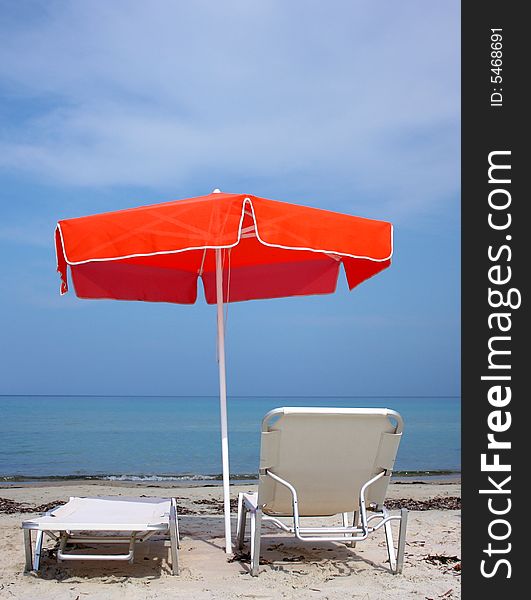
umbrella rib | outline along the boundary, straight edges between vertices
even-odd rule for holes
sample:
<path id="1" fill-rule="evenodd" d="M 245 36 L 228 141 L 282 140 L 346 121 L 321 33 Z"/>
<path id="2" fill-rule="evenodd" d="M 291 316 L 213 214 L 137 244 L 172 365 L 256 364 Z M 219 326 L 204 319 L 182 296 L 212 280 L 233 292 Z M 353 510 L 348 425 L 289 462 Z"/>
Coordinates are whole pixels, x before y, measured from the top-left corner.
<path id="1" fill-rule="evenodd" d="M 202 276 L 204 267 L 204 265 L 206 254 L 207 249 L 205 248 L 204 248 L 200 267 L 198 271 L 198 276 Z"/>

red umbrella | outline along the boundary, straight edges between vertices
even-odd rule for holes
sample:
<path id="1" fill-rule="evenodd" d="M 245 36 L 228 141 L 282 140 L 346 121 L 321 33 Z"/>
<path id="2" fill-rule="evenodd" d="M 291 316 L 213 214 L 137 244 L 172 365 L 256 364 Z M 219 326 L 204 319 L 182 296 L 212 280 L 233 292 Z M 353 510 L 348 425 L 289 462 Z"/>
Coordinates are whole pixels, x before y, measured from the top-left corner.
<path id="1" fill-rule="evenodd" d="M 197 280 L 202 279 L 206 300 L 210 304 L 217 303 L 223 477 L 225 516 L 226 551 L 231 552 L 228 443 L 227 427 L 223 303 L 246 300 L 330 293 L 335 291 L 341 263 L 350 289 L 389 266 L 392 253 L 392 225 L 387 222 L 368 219 L 242 194 L 229 194 L 216 191 L 210 195 L 59 221 L 56 230 L 57 269 L 61 276 L 61 293 L 67 293 L 67 264 L 70 268 L 76 295 L 81 298 L 100 298 L 193 304 L 197 297 Z"/>

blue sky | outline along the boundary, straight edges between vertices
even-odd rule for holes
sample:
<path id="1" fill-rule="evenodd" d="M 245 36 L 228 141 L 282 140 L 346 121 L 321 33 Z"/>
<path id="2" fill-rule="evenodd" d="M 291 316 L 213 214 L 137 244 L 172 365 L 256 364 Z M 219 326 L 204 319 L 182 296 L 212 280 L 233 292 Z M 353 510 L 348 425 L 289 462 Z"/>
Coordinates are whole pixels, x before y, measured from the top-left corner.
<path id="1" fill-rule="evenodd" d="M 0 221 L 2 346 L 0 394 L 217 394 L 215 309 L 200 301 L 194 306 L 78 300 L 72 293 L 60 298 L 53 243 L 53 230 L 58 219 L 209 193 L 214 187 L 392 221 L 395 226 L 395 255 L 391 268 L 349 293 L 342 275 L 336 295 L 231 304 L 227 314 L 228 395 L 459 395 L 460 359 L 460 2 L 384 1 L 242 1 L 206 2 L 106 0 L 0 2 L 0 153 L 1 215 Z"/>

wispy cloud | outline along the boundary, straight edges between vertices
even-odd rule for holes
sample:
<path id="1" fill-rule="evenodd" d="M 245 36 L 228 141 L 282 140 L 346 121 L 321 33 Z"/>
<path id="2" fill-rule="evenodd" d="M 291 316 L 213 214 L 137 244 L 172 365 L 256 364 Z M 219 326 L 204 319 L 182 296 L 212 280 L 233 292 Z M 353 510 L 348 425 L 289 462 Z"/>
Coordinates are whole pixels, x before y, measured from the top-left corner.
<path id="1" fill-rule="evenodd" d="M 0 135 L 0 165 L 69 186 L 143 185 L 155 188 L 183 185 L 204 173 L 287 180 L 305 177 L 307 182 L 342 188 L 342 200 L 370 216 L 374 210 L 392 216 L 438 214 L 458 188 L 459 116 L 459 3 L 384 2 L 368 11 L 366 2 L 222 2 L 139 2 L 120 0 L 113 2 L 42 3 L 40 15 L 5 31 L 0 71 L 16 123 L 9 123 Z M 31 98 L 34 110 L 18 112 L 17 106 Z"/>
<path id="2" fill-rule="evenodd" d="M 29 246 L 33 246 L 51 249 L 53 240 L 53 225 L 46 220 L 31 219 L 23 223 L 5 223 L 0 226 L 0 242 L 7 242 Z"/>

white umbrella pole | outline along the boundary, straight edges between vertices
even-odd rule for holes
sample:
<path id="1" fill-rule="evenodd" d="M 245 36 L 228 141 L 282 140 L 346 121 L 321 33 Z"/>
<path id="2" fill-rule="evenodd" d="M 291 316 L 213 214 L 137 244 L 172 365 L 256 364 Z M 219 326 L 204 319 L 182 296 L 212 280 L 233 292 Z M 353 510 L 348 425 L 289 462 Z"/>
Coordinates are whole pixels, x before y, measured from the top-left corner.
<path id="1" fill-rule="evenodd" d="M 220 249 L 216 249 L 216 285 L 217 307 L 217 331 L 220 397 L 221 438 L 222 452 L 223 487 L 224 505 L 225 541 L 225 549 L 227 554 L 232 553 L 230 512 L 229 465 L 228 431 L 227 422 L 226 381 L 224 326 L 223 305 L 222 257 Z"/>

